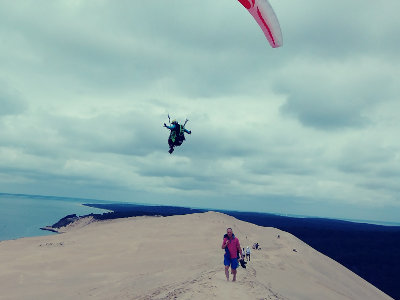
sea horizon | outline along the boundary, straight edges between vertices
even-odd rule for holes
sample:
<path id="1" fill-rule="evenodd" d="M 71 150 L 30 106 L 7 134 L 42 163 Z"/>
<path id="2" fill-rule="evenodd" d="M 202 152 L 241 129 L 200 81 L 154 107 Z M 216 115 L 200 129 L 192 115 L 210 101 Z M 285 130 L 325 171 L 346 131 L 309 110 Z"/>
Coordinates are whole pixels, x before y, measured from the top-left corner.
<path id="1" fill-rule="evenodd" d="M 79 216 L 90 214 L 90 213 L 101 214 L 110 210 L 88 206 L 83 204 L 122 204 L 152 207 L 158 206 L 163 207 L 174 207 L 181 208 L 184 206 L 139 203 L 133 202 L 126 202 L 86 198 L 80 198 L 60 196 L 55 196 L 28 194 L 0 193 L 0 223 L 0 241 L 35 236 L 42 236 L 54 234 L 50 232 L 41 230 L 40 228 L 54 224 L 66 215 L 75 214 Z M 241 213 L 246 212 L 302 219 L 323 219 L 384 226 L 400 226 L 400 223 L 380 221 L 332 218 L 291 214 L 282 214 L 270 212 L 255 212 L 234 210 Z M 185 206 L 184 208 L 198 209 L 207 211 L 210 210 L 224 212 L 225 210 L 210 208 L 205 208 Z"/>
<path id="2" fill-rule="evenodd" d="M 39 228 L 54 224 L 60 219 L 70 214 L 84 215 L 92 213 L 103 213 L 107 210 L 84 206 L 82 200 L 87 200 L 99 203 L 103 203 L 101 200 L 51 196 L 37 195 L 22 194 L 0 193 L 0 241 L 37 236 L 43 236 L 55 234 L 49 231 L 44 231 Z"/>

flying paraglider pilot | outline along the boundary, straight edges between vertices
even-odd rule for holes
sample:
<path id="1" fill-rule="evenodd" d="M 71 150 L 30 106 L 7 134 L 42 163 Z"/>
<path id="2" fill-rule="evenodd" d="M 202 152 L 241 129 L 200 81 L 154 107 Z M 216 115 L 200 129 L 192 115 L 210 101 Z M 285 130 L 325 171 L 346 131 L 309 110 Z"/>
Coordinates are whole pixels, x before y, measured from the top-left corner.
<path id="1" fill-rule="evenodd" d="M 170 127 L 164 123 L 164 127 L 168 128 L 171 131 L 168 139 L 168 143 L 170 148 L 168 152 L 171 154 L 174 150 L 175 145 L 176 146 L 180 146 L 183 142 L 185 139 L 184 133 L 192 134 L 191 133 L 191 131 L 187 130 L 185 127 L 186 121 L 184 125 L 179 124 L 176 120 L 172 120 Z"/>

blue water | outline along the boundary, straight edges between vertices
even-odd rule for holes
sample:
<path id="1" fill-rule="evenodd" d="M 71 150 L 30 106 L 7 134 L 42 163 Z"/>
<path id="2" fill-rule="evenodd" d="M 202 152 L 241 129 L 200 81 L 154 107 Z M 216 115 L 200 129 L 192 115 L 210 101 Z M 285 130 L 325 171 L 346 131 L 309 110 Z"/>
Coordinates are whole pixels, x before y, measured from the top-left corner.
<path id="1" fill-rule="evenodd" d="M 70 214 L 84 215 L 92 213 L 103 213 L 105 210 L 84 206 L 81 203 L 104 203 L 103 201 L 97 200 L 92 200 L 45 196 L 23 195 L 5 194 L 0 192 L 0 240 L 7 240 L 25 237 L 49 235 L 54 234 L 52 232 L 40 230 L 40 227 L 51 225 L 55 223 L 60 219 Z"/>

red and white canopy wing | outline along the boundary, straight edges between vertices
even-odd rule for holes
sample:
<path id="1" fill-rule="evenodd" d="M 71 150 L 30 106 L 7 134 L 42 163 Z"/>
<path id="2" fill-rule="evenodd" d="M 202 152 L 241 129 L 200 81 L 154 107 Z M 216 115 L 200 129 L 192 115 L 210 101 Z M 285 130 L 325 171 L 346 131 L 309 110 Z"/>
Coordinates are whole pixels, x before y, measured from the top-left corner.
<path id="1" fill-rule="evenodd" d="M 254 18 L 263 31 L 267 39 L 272 47 L 275 48 L 282 46 L 283 42 L 282 34 L 278 20 L 271 6 L 267 0 L 238 0 L 249 12 Z"/>

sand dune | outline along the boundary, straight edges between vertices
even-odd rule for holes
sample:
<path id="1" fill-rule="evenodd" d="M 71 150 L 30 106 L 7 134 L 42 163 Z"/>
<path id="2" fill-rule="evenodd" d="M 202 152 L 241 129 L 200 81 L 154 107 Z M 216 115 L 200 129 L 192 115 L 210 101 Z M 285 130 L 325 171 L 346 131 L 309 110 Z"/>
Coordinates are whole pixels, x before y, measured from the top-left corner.
<path id="1" fill-rule="evenodd" d="M 209 212 L 208 213 L 166 217 L 139 217 L 98 222 L 83 221 L 63 229 L 65 233 L 58 235 L 20 239 L 0 242 L 0 299 L 242 299 L 374 299 L 392 299 L 344 267 L 313 249 L 292 235 L 274 228 L 265 228 L 241 221 L 221 213 Z M 261 250 L 253 250 L 251 260 L 245 269 L 238 269 L 238 282 L 226 282 L 223 263 L 222 237 L 228 227 L 232 227 L 243 248 L 257 242 L 261 245 Z"/>

